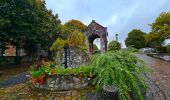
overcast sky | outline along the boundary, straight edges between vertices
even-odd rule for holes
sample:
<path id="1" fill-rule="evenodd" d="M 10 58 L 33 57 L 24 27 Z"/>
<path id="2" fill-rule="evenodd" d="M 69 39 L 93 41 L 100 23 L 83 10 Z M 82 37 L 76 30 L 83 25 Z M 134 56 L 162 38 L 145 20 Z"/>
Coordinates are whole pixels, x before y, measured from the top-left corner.
<path id="1" fill-rule="evenodd" d="M 94 20 L 105 27 L 107 27 L 109 35 L 108 36 L 108 41 L 115 39 L 115 34 L 118 33 L 119 35 L 119 40 L 125 48 L 124 41 L 127 36 L 128 32 L 129 32 L 133 29 L 140 29 L 145 32 L 149 32 L 151 27 L 147 24 L 149 24 L 153 23 L 156 18 L 158 17 L 161 12 L 170 12 L 170 0 L 45 0 L 47 8 L 52 10 L 54 14 L 58 14 L 60 19 L 61 19 L 62 23 L 64 23 L 72 19 L 76 19 L 82 21 L 84 24 L 88 25 L 93 20 Z"/>

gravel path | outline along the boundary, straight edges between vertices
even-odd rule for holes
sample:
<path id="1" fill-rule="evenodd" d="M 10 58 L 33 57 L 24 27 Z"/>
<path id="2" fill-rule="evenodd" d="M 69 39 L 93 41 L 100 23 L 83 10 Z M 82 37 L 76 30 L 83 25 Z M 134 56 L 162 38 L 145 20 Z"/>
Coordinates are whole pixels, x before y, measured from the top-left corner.
<path id="1" fill-rule="evenodd" d="M 161 60 L 159 59 L 153 58 L 148 56 L 144 54 L 136 54 L 136 56 L 145 61 L 153 70 L 153 72 L 148 77 L 151 82 L 151 91 L 153 94 L 153 100 L 170 100 L 170 62 Z"/>
<path id="2" fill-rule="evenodd" d="M 14 85 L 24 82 L 28 80 L 28 77 L 25 76 L 30 74 L 28 73 L 30 72 L 24 72 L 20 74 L 12 77 L 9 79 L 5 80 L 1 82 L 0 83 L 0 88 L 3 88 L 8 87 L 12 85 Z"/>

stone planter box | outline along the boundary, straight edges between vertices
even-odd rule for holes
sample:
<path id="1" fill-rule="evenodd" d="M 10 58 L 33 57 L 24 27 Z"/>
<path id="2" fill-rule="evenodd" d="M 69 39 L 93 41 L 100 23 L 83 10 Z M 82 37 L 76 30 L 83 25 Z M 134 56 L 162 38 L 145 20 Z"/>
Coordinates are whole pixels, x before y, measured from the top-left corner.
<path id="1" fill-rule="evenodd" d="M 58 75 L 46 75 L 44 82 L 44 84 L 43 85 L 39 85 L 38 83 L 34 85 L 36 87 L 41 89 L 50 90 L 60 91 L 63 90 L 68 90 L 82 88 L 86 87 L 90 85 L 91 85 L 92 81 L 92 79 L 91 78 L 83 79 L 76 76 L 68 76 L 64 75 L 66 76 Z"/>

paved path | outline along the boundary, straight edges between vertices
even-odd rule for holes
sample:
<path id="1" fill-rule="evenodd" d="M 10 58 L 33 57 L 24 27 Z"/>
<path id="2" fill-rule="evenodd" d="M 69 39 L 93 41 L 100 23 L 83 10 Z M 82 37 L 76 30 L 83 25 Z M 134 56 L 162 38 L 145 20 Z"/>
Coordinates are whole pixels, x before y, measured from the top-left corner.
<path id="1" fill-rule="evenodd" d="M 160 95 L 154 96 L 153 94 L 153 98 L 155 98 L 152 100 L 170 100 L 170 62 L 165 61 L 158 59 L 150 57 L 144 54 L 136 54 L 136 56 L 137 56 L 141 59 L 145 61 L 153 70 L 152 74 L 150 75 L 149 76 L 149 77 L 157 88 L 157 91 L 159 88 L 159 91 L 156 92 L 160 92 L 163 94 L 157 93 Z M 161 97 L 161 95 L 163 96 L 164 94 L 164 97 Z"/>
<path id="2" fill-rule="evenodd" d="M 28 77 L 25 76 L 30 74 L 28 72 L 24 72 L 20 74 L 12 77 L 11 78 L 4 81 L 0 82 L 0 88 L 2 88 L 9 87 L 9 86 L 18 84 L 24 82 L 28 80 Z"/>

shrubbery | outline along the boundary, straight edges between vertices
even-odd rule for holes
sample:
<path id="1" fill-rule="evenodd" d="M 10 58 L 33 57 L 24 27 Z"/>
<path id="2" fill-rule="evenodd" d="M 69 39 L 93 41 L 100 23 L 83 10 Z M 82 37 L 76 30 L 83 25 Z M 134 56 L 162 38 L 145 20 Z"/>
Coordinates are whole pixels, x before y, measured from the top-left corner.
<path id="1" fill-rule="evenodd" d="M 147 85 L 145 82 L 145 78 L 144 73 L 148 72 L 149 69 L 148 68 L 143 61 L 140 60 L 135 56 L 128 52 L 122 51 L 117 51 L 119 52 L 111 53 L 107 53 L 99 55 L 95 55 L 93 56 L 91 66 L 93 66 L 94 70 L 93 74 L 96 76 L 94 80 L 94 81 L 96 85 L 96 89 L 99 90 L 103 88 L 103 86 L 110 86 L 117 87 L 118 89 L 119 99 L 122 100 L 130 99 L 133 96 L 130 96 L 131 92 L 132 94 L 136 100 L 143 100 L 142 90 L 146 91 L 147 87 Z"/>
<path id="2" fill-rule="evenodd" d="M 143 100 L 143 98 L 142 91 L 146 91 L 147 87 L 147 85 L 145 82 L 145 73 L 149 72 L 148 71 L 148 68 L 143 61 L 138 59 L 135 55 L 131 54 L 131 51 L 118 51 L 116 52 L 108 52 L 106 53 L 93 55 L 91 59 L 91 63 L 87 66 L 82 66 L 75 68 L 68 68 L 66 69 L 62 67 L 56 66 L 58 67 L 54 67 L 53 63 L 39 64 L 34 65 L 34 66 L 31 72 L 32 78 L 34 83 L 38 82 L 40 85 L 44 83 L 43 82 L 45 75 L 49 74 L 50 75 L 59 75 L 66 76 L 64 75 L 73 76 L 77 76 L 81 78 L 86 78 L 91 77 L 93 80 L 94 85 L 96 86 L 96 90 L 100 90 L 105 86 L 112 86 L 118 88 L 118 95 L 120 100 L 124 100 L 129 99 L 133 96 L 136 100 Z"/>
<path id="3" fill-rule="evenodd" d="M 121 43 L 120 43 L 117 41 L 111 41 L 108 46 L 108 50 L 111 51 L 120 50 L 121 48 Z"/>
<path id="4" fill-rule="evenodd" d="M 170 45 L 169 45 L 167 46 L 166 47 L 166 53 L 170 53 Z"/>

